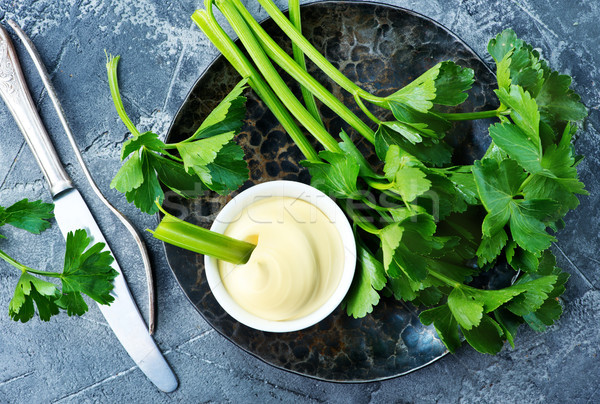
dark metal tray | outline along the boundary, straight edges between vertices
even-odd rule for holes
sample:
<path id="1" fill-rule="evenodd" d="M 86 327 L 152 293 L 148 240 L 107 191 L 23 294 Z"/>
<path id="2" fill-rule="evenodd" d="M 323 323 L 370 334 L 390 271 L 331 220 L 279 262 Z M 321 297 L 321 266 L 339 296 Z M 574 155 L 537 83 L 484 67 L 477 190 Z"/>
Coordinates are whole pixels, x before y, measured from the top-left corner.
<path id="1" fill-rule="evenodd" d="M 224 312 L 213 297 L 203 274 L 203 256 L 167 244 L 165 248 L 170 267 L 189 300 L 212 327 L 243 350 L 276 367 L 317 379 L 342 382 L 366 382 L 396 377 L 418 369 L 444 356 L 447 352 L 433 328 L 423 326 L 418 319 L 419 308 L 384 297 L 373 313 L 361 319 L 350 318 L 339 308 L 321 323 L 303 331 L 279 334 L 256 331 L 238 323 Z M 495 108 L 492 88 L 496 79 L 480 58 L 456 36 L 438 23 L 408 10 L 374 3 L 354 2 L 321 2 L 304 6 L 302 12 L 304 33 L 313 44 L 347 76 L 369 91 L 384 94 L 391 92 L 412 80 L 439 61 L 450 60 L 474 69 L 476 82 L 466 103 L 455 111 Z M 310 182 L 308 173 L 297 164 L 303 157 L 275 119 L 253 92 L 247 91 L 247 121 L 237 140 L 244 148 L 252 177 L 244 187 L 278 178 Z M 200 77 L 179 111 L 169 132 L 167 142 L 175 142 L 192 134 L 205 117 L 241 78 L 223 57 L 218 57 Z M 220 208 L 231 198 L 210 194 L 194 200 L 185 200 L 169 193 L 164 205 L 167 209 L 187 221 L 209 227 Z M 456 163 L 465 163 L 481 156 L 489 144 L 486 121 L 457 124 L 447 138 L 457 151 Z M 333 85 L 309 63 L 309 70 L 348 105 L 354 105 L 351 96 Z M 323 106 L 321 111 L 330 134 L 337 135 L 344 124 Z M 280 44 L 289 49 L 290 43 L 272 21 L 268 20 L 262 25 Z M 359 145 L 367 155 L 372 152 L 364 141 Z"/>

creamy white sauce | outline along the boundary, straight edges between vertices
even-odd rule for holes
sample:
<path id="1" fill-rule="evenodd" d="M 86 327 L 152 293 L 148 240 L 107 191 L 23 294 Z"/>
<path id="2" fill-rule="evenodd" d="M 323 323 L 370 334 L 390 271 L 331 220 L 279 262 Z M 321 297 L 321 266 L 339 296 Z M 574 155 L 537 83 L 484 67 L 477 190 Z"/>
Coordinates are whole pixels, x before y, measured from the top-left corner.
<path id="1" fill-rule="evenodd" d="M 227 227 L 225 234 L 231 237 L 258 243 L 247 264 L 237 265 L 222 261 L 218 261 L 219 272 L 224 285 L 231 297 L 242 307 L 249 312 L 264 319 L 279 321 L 301 318 L 315 311 L 324 304 L 336 289 L 340 281 L 344 265 L 344 249 L 341 238 L 334 224 L 315 206 L 305 201 L 294 198 L 270 197 L 255 202 L 242 211 L 241 216 Z"/>

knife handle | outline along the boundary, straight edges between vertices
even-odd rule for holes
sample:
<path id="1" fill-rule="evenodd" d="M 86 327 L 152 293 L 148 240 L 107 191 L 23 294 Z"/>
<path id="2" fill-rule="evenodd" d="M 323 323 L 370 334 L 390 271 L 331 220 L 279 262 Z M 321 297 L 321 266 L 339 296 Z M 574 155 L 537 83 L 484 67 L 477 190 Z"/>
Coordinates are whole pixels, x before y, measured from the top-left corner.
<path id="1" fill-rule="evenodd" d="M 37 111 L 29 91 L 13 44 L 5 29 L 0 25 L 0 93 L 17 123 L 32 151 L 36 160 L 48 182 L 52 196 L 72 187 L 71 181 L 62 164 Z"/>

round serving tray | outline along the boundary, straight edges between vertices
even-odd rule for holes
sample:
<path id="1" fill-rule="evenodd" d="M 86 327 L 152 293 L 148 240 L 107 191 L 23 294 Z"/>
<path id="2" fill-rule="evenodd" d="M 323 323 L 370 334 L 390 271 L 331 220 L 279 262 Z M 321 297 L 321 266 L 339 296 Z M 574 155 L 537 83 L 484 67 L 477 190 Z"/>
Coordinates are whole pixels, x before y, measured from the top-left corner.
<path id="1" fill-rule="evenodd" d="M 341 382 L 364 382 L 381 380 L 402 375 L 420 368 L 444 356 L 447 351 L 433 328 L 423 326 L 418 319 L 419 308 L 390 298 L 384 298 L 372 313 L 361 319 L 350 318 L 339 308 L 317 325 L 301 331 L 281 334 L 257 331 L 240 324 L 224 312 L 212 295 L 203 272 L 203 256 L 169 245 L 165 245 L 168 262 L 185 295 L 212 327 L 240 348 L 273 366 L 317 379 Z M 305 36 L 334 64 L 348 77 L 367 90 L 384 95 L 392 92 L 409 82 L 439 61 L 452 60 L 475 71 L 476 81 L 465 104 L 449 111 L 476 110 L 495 108 L 492 90 L 496 79 L 483 61 L 458 37 L 436 22 L 411 11 L 382 4 L 359 2 L 320 2 L 302 6 L 302 23 Z M 283 179 L 310 182 L 308 172 L 297 163 L 304 158 L 276 120 L 252 91 L 247 91 L 247 120 L 236 140 L 244 149 L 250 170 L 250 179 L 242 189 L 268 180 Z M 191 135 L 210 111 L 219 103 L 241 78 L 223 57 L 218 57 L 199 78 L 178 113 L 167 136 L 167 142 L 175 142 Z M 223 205 L 231 198 L 210 193 L 196 199 L 186 200 L 168 192 L 164 207 L 182 219 L 208 228 Z M 487 133 L 488 121 L 457 123 L 446 139 L 456 148 L 455 163 L 466 163 L 482 155 L 489 144 Z M 354 105 L 351 96 L 331 83 L 309 61 L 308 70 L 348 106 Z M 321 112 L 328 130 L 335 136 L 343 128 L 352 133 L 337 116 L 321 105 Z M 262 25 L 285 49 L 290 49 L 290 43 L 270 19 Z M 356 142 L 366 155 L 373 154 L 367 142 Z M 299 95 L 299 89 L 292 83 L 291 88 Z"/>

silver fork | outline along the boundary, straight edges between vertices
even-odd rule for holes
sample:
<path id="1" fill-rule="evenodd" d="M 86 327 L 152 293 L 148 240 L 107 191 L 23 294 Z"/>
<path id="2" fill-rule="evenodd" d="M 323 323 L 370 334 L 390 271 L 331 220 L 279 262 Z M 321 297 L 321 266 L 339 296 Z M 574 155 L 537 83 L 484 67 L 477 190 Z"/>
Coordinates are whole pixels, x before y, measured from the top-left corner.
<path id="1" fill-rule="evenodd" d="M 153 274 L 146 246 L 140 235 L 127 218 L 107 200 L 95 182 L 84 160 L 75 140 L 65 115 L 64 111 L 45 67 L 34 44 L 15 21 L 9 19 L 8 23 L 23 43 L 27 51 L 31 57 L 59 118 L 78 162 L 81 167 L 88 182 L 97 196 L 111 211 L 121 222 L 126 228 L 134 239 L 137 245 L 141 255 L 146 275 L 147 283 L 149 310 L 149 318 L 148 323 L 149 333 L 152 335 L 155 329 L 155 300 Z"/>

